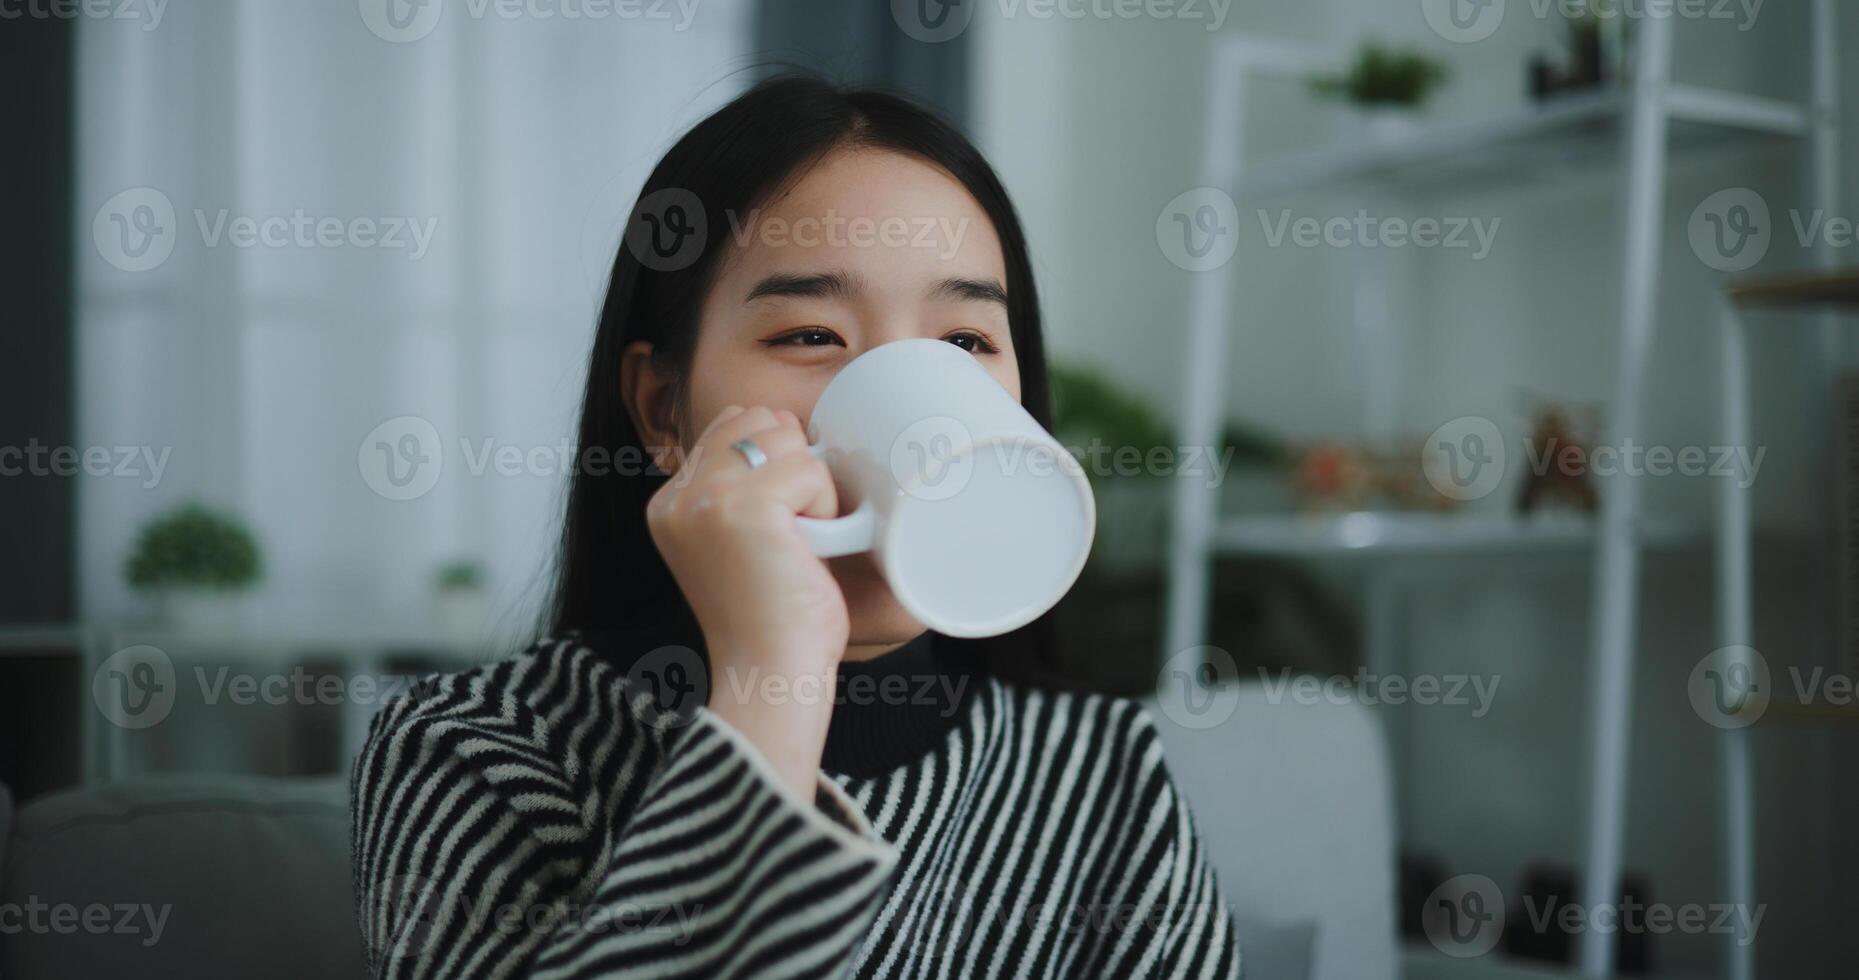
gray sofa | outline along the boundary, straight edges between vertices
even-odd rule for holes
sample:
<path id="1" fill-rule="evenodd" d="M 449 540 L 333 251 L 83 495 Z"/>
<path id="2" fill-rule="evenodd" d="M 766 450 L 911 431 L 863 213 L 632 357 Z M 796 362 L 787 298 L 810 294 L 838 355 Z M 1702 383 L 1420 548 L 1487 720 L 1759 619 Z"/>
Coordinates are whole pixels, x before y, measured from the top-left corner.
<path id="1" fill-rule="evenodd" d="M 40 797 L 13 814 L 10 804 L 0 816 L 1 828 L 14 816 L 0 865 L 0 904 L 15 921 L 0 921 L 0 977 L 22 980 L 45 978 L 321 978 L 362 976 L 366 965 L 351 898 L 346 780 L 289 780 L 226 776 L 174 777 L 125 782 Z"/>
<path id="2" fill-rule="evenodd" d="M 350 883 L 346 779 L 294 780 L 220 776 L 163 776 L 52 794 L 20 808 L 10 834 L 3 830 L 12 808 L 0 802 L 0 907 L 41 907 L 39 927 L 0 933 L 0 976 L 14 980 L 80 977 L 358 977 L 366 971 Z M 1190 802 L 1241 930 L 1249 980 L 1394 980 L 1403 970 L 1395 935 L 1393 797 L 1378 718 L 1360 705 L 1270 703 L 1257 685 L 1240 685 L 1237 711 L 1219 726 L 1201 730 L 1174 724 L 1165 709 L 1150 705 L 1177 778 Z M 51 928 L 53 908 L 68 909 L 63 928 Z"/>

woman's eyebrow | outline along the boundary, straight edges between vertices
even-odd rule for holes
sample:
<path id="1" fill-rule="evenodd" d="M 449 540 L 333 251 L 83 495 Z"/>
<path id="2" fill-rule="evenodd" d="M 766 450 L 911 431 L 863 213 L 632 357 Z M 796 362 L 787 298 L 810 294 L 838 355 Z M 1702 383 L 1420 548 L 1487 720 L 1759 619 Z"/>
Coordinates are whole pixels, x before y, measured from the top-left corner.
<path id="1" fill-rule="evenodd" d="M 859 293 L 864 285 L 861 277 L 842 271 L 830 271 L 816 274 L 774 274 L 764 278 L 751 289 L 745 298 L 744 303 L 767 297 L 838 298 L 849 298 Z"/>
<path id="2" fill-rule="evenodd" d="M 995 303 L 1005 307 L 1007 303 L 1006 290 L 997 280 L 958 278 L 944 279 L 930 290 L 931 298 Z"/>

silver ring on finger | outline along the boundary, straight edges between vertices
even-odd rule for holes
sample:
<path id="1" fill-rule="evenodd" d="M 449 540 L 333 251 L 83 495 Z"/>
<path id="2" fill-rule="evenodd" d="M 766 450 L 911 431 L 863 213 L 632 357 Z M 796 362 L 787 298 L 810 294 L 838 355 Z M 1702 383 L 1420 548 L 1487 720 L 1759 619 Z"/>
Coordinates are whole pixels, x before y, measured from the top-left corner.
<path id="1" fill-rule="evenodd" d="M 732 447 L 741 453 L 751 469 L 759 468 L 768 462 L 768 458 L 762 449 L 751 439 L 745 438 L 732 443 Z"/>

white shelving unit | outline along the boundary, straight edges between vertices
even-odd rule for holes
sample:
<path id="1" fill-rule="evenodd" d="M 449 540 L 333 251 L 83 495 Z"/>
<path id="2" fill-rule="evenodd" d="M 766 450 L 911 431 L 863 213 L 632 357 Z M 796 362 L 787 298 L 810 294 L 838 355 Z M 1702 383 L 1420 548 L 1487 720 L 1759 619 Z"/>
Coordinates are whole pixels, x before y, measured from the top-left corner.
<path id="1" fill-rule="evenodd" d="M 1403 137 L 1301 153 L 1252 165 L 1245 163 L 1247 90 L 1255 76 L 1302 77 L 1343 67 L 1346 53 L 1242 36 L 1217 41 L 1206 68 L 1199 185 L 1245 198 L 1330 187 L 1437 193 L 1529 180 L 1533 174 L 1588 163 L 1617 167 L 1624 189 L 1617 369 L 1604 444 L 1621 445 L 1639 433 L 1642 389 L 1655 320 L 1668 154 L 1742 138 L 1802 141 L 1810 151 L 1811 188 L 1819 205 L 1837 212 L 1837 95 L 1834 3 L 1809 0 L 1810 94 L 1799 104 L 1672 81 L 1673 18 L 1645 18 L 1636 22 L 1631 78 L 1622 89 L 1568 97 L 1487 117 L 1424 127 Z M 1585 527 L 1517 520 L 1456 523 L 1431 515 L 1350 515 L 1317 522 L 1295 517 L 1222 517 L 1216 491 L 1189 481 L 1177 481 L 1169 563 L 1170 582 L 1164 655 L 1204 644 L 1211 563 L 1216 554 L 1345 555 L 1407 560 L 1472 551 L 1511 553 L 1587 548 L 1592 554 L 1590 754 L 1582 903 L 1591 909 L 1614 903 L 1622 872 L 1639 566 L 1643 548 L 1685 536 L 1644 522 L 1636 480 L 1622 479 L 1603 487 L 1599 516 Z M 1218 269 L 1195 274 L 1180 407 L 1184 442 L 1212 446 L 1219 437 L 1227 399 L 1233 282 Z M 1359 342 L 1384 352 L 1394 342 L 1379 297 L 1382 270 L 1371 260 L 1359 269 L 1355 325 Z M 1394 399 L 1387 358 L 1369 357 L 1363 392 L 1369 432 L 1387 424 Z M 1753 876 L 1734 812 L 1727 814 L 1725 852 L 1733 901 L 1753 903 Z M 1593 929 L 1582 934 L 1579 961 L 1585 976 L 1608 976 L 1615 957 L 1613 934 Z M 1370 605 L 1371 662 L 1387 655 L 1376 625 L 1392 623 L 1399 604 L 1392 588 L 1371 582 Z M 1754 977 L 1753 946 L 1726 945 L 1728 974 L 1737 980 Z M 1726 754 L 1725 785 L 1746 788 L 1747 771 Z"/>
<path id="2" fill-rule="evenodd" d="M 1594 523 L 1583 518 L 1552 516 L 1542 519 L 1369 512 L 1360 512 L 1329 516 L 1236 516 L 1218 521 L 1212 548 L 1220 553 L 1311 559 L 1441 557 L 1499 554 L 1578 552 L 1593 548 L 1596 540 Z M 1647 547 L 1679 547 L 1702 541 L 1702 532 L 1677 524 L 1658 524 L 1642 528 L 1641 541 Z"/>
<path id="3" fill-rule="evenodd" d="M 1775 279 L 1733 286 L 1719 301 L 1718 329 L 1722 392 L 1720 403 L 1721 433 L 1726 445 L 1747 445 L 1749 429 L 1748 331 L 1738 311 L 1742 307 L 1798 312 L 1859 311 L 1859 272 L 1848 270 L 1842 273 Z M 1716 640 L 1746 672 L 1754 669 L 1748 652 L 1754 642 L 1752 498 L 1744 479 L 1722 481 L 1718 495 L 1714 535 L 1716 563 Z M 1722 733 L 1721 751 L 1726 870 L 1737 902 L 1753 902 L 1755 875 L 1755 796 L 1754 763 L 1747 728 L 1733 728 Z M 1859 721 L 1859 714 L 1835 711 L 1829 713 L 1848 722 Z M 1813 706 L 1797 706 L 1797 716 L 1811 716 Z M 1771 705 L 1777 713 L 1787 713 L 1791 705 Z"/>

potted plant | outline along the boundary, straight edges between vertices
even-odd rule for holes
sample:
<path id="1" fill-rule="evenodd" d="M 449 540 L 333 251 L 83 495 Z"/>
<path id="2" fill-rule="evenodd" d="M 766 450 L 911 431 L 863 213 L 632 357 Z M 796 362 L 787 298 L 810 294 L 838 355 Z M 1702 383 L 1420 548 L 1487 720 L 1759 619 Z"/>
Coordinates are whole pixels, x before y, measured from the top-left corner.
<path id="1" fill-rule="evenodd" d="M 1311 88 L 1320 96 L 1345 99 L 1354 111 L 1354 124 L 1367 131 L 1370 138 L 1384 140 L 1398 137 L 1412 131 L 1415 114 L 1429 96 L 1449 75 L 1443 64 L 1417 52 L 1395 50 L 1376 42 L 1364 43 L 1350 68 L 1342 75 L 1323 75 L 1311 79 Z"/>
<path id="2" fill-rule="evenodd" d="M 1282 494 L 1280 471 L 1290 458 L 1283 442 L 1271 436 L 1228 421 L 1209 459 L 1208 447 L 1182 447 L 1178 433 L 1147 400 L 1121 386 L 1097 368 L 1056 361 L 1049 366 L 1053 435 L 1079 455 L 1096 499 L 1097 521 L 1092 551 L 1081 577 L 1056 611 L 1067 671 L 1105 689 L 1134 694 L 1151 690 L 1156 677 L 1155 645 L 1163 609 L 1170 516 L 1179 479 L 1216 490 L 1231 506 L 1235 482 L 1242 500 L 1261 492 L 1274 498 Z"/>
<path id="3" fill-rule="evenodd" d="M 191 501 L 157 518 L 143 528 L 124 570 L 131 587 L 155 595 L 162 624 L 173 628 L 199 631 L 230 632 L 239 625 L 239 596 L 261 578 L 261 562 L 258 546 L 253 536 L 240 520 Z"/>
<path id="4" fill-rule="evenodd" d="M 1167 539 L 1173 479 L 1210 479 L 1217 462 L 1206 450 L 1178 446 L 1174 432 L 1148 402 L 1121 387 L 1098 370 L 1077 364 L 1053 363 L 1049 369 L 1054 433 L 1064 445 L 1077 449 L 1096 498 L 1098 519 L 1091 561 L 1101 567 L 1159 566 Z M 1275 471 L 1289 461 L 1288 449 L 1275 437 L 1228 422 L 1219 440 L 1218 464 L 1245 469 Z M 1151 471 L 1158 460 L 1163 470 Z"/>
<path id="5" fill-rule="evenodd" d="M 456 646 L 469 646 L 479 641 L 488 623 L 488 602 L 482 567 L 474 561 L 461 559 L 442 565 L 437 574 L 433 610 L 433 626 L 440 639 Z"/>

